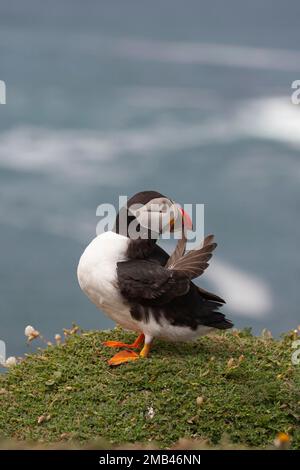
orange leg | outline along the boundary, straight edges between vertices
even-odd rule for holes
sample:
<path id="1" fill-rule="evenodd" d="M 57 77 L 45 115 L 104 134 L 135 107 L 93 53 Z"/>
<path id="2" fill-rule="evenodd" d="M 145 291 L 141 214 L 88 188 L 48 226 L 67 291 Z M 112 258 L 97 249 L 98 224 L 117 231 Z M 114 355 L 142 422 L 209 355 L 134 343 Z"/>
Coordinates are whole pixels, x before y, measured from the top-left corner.
<path id="1" fill-rule="evenodd" d="M 144 338 L 144 334 L 140 334 L 132 344 L 127 344 L 122 342 L 114 341 L 107 341 L 103 343 L 105 346 L 112 347 L 120 347 L 133 348 L 137 348 L 143 343 L 145 336 Z"/>
<path id="2" fill-rule="evenodd" d="M 151 343 L 145 344 L 147 343 L 145 343 L 140 353 L 140 357 L 145 358 L 149 356 L 150 351 L 151 347 Z"/>
<path id="3" fill-rule="evenodd" d="M 136 352 L 128 350 L 120 351 L 109 360 L 108 363 L 111 366 L 117 366 L 123 363 L 131 362 L 140 358 L 144 358 L 148 356 L 150 351 L 151 346 L 151 342 L 147 343 L 145 343 L 139 355 Z"/>

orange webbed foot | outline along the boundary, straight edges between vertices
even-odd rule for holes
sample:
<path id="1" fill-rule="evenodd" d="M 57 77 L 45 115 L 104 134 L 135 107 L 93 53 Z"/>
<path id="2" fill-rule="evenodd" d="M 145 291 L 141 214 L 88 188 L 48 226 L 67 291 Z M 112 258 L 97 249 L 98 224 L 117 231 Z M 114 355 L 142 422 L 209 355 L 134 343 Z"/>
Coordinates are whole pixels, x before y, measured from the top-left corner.
<path id="1" fill-rule="evenodd" d="M 132 348 L 137 348 L 143 343 L 144 339 L 144 335 L 142 334 L 138 336 L 138 338 L 131 344 L 127 344 L 122 342 L 116 341 L 109 341 L 103 342 L 104 347 L 105 346 L 117 348 L 119 347 Z"/>
<path id="2" fill-rule="evenodd" d="M 121 351 L 114 355 L 108 362 L 109 365 L 112 366 L 117 366 L 123 363 L 125 363 L 133 361 L 139 359 L 140 355 L 136 353 L 137 352 L 124 350 L 125 351 Z"/>
<path id="3" fill-rule="evenodd" d="M 124 350 L 119 352 L 111 358 L 107 363 L 111 366 L 116 366 L 136 360 L 140 358 L 147 358 L 150 352 L 151 344 L 145 344 L 142 349 L 139 355 L 135 352 L 130 350 Z"/>
<path id="4" fill-rule="evenodd" d="M 117 341 L 116 341 L 107 341 L 103 342 L 103 345 L 109 347 L 117 348 L 118 347 L 131 347 L 131 345 L 121 342 Z"/>

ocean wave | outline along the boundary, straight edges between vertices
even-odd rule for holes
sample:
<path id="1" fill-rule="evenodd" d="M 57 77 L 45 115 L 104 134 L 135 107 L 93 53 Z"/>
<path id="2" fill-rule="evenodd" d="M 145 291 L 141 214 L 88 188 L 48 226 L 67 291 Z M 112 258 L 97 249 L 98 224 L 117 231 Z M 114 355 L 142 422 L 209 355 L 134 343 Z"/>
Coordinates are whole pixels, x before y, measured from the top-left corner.
<path id="1" fill-rule="evenodd" d="M 246 136 L 260 139 L 264 139 L 282 143 L 294 147 L 299 148 L 300 144 L 300 106 L 292 105 L 290 96 L 277 96 L 275 97 L 270 97 L 254 100 L 250 100 L 246 101 L 240 105 L 236 117 L 237 129 L 241 136 Z"/>
<path id="2" fill-rule="evenodd" d="M 17 170 L 51 174 L 56 177 L 66 177 L 73 178 L 80 182 L 89 181 L 90 183 L 104 181 L 111 177 L 113 183 L 117 184 L 127 178 L 130 180 L 131 173 L 126 171 L 126 165 L 121 166 L 124 170 L 122 174 L 115 171 L 118 159 L 128 156 L 144 156 L 143 166 L 137 166 L 136 171 L 147 171 L 146 156 L 154 157 L 157 153 L 161 158 L 162 152 L 178 151 L 210 144 L 219 145 L 250 139 L 274 141 L 293 148 L 300 148 L 300 109 L 286 98 L 280 97 L 271 97 L 257 100 L 245 100 L 229 111 L 227 116 L 222 115 L 197 122 L 187 122 L 182 120 L 164 121 L 156 120 L 143 127 L 132 129 L 110 131 L 106 133 L 84 130 L 61 130 L 34 128 L 16 128 L 0 133 L 0 166 Z"/>
<path id="3" fill-rule="evenodd" d="M 271 48 L 242 46 L 195 42 L 185 42 L 149 40 L 122 38 L 118 43 L 116 40 L 115 49 L 120 55 L 136 60 L 169 62 L 183 64 L 205 64 L 219 66 L 251 68 L 269 70 L 295 71 L 299 70 L 300 55 L 298 51 Z"/>
<path id="4" fill-rule="evenodd" d="M 69 55 L 73 54 L 77 56 L 81 54 L 99 59 L 108 55 L 120 57 L 131 60 L 159 62 L 181 64 L 194 64 L 252 69 L 283 71 L 299 71 L 300 54 L 297 50 L 265 47 L 205 42 L 197 41 L 155 40 L 136 37 L 123 36 L 119 37 L 91 32 L 76 31 L 76 33 L 70 30 L 67 34 L 61 31 L 57 31 L 55 36 L 45 31 L 43 35 L 39 35 L 39 42 L 36 41 L 36 31 L 14 28 L 9 36 L 5 31 L 0 31 L 1 44 L 5 47 L 10 47 L 19 52 L 21 46 L 26 44 L 28 49 L 35 48 L 39 53 L 43 54 L 50 51 L 61 57 L 67 50 Z"/>
<path id="5" fill-rule="evenodd" d="M 271 290 L 266 282 L 255 275 L 234 266 L 228 263 L 214 259 L 209 268 L 205 274 L 206 278 L 209 282 L 216 290 L 220 296 L 225 298 L 227 309 L 240 316 L 256 318 L 264 317 L 270 313 L 272 308 L 272 295 Z"/>

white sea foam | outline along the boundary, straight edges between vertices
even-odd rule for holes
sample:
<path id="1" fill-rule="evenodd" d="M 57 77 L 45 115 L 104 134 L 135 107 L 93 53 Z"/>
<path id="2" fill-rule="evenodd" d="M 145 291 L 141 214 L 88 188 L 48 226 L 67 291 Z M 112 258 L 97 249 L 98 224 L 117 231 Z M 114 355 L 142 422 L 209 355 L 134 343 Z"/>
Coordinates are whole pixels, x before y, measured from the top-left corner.
<path id="1" fill-rule="evenodd" d="M 249 317 L 255 317 L 259 318 L 265 316 L 271 312 L 272 304 L 272 297 L 271 290 L 266 282 L 255 275 L 245 271 L 230 264 L 214 259 L 206 273 L 205 276 L 215 289 L 218 294 L 226 299 L 228 311 L 232 311 L 238 315 Z"/>
<path id="2" fill-rule="evenodd" d="M 80 130 L 60 130 L 33 128 L 18 128 L 0 133 L 0 168 L 8 168 L 21 172 L 44 174 L 56 181 L 68 179 L 75 182 L 74 191 L 88 190 L 91 185 L 108 184 L 117 188 L 126 181 L 131 183 L 152 168 L 154 157 L 160 158 L 164 152 L 178 151 L 209 144 L 220 145 L 244 139 L 254 139 L 278 142 L 285 146 L 298 149 L 300 145 L 300 108 L 291 104 L 289 99 L 278 96 L 242 102 L 226 116 L 208 119 L 204 122 L 192 123 L 178 121 L 168 122 L 156 121 L 142 128 L 111 131 L 105 134 L 94 131 Z M 89 215 L 85 214 L 80 219 L 85 224 L 81 228 L 74 226 L 74 214 L 70 214 L 70 220 L 59 215 L 60 197 L 69 208 L 74 205 L 63 192 L 65 186 L 57 185 L 48 202 L 47 193 L 44 194 L 43 209 L 39 206 L 40 194 L 40 187 L 32 185 L 28 193 L 25 184 L 19 181 L 7 183 L 3 182 L 0 188 L 0 202 L 1 220 L 13 224 L 34 223 L 27 218 L 29 213 L 38 220 L 40 225 L 51 232 L 72 237 L 77 236 L 80 232 L 86 236 L 90 231 Z M 298 181 L 300 176 L 300 168 L 293 156 L 291 161 L 274 154 L 274 165 L 281 170 L 283 163 L 285 173 Z M 247 173 L 240 165 L 255 157 L 251 155 L 235 163 L 230 173 L 230 178 L 237 177 L 235 172 L 241 171 L 240 177 Z M 127 158 L 129 156 L 143 157 L 142 164 L 134 165 L 134 172 L 129 171 L 133 162 L 128 167 Z M 23 207 L 30 207 L 30 211 L 26 211 L 27 222 L 22 220 Z M 267 173 L 269 165 L 267 161 L 264 166 Z M 264 155 L 260 155 L 258 160 L 262 163 Z"/>
<path id="3" fill-rule="evenodd" d="M 84 160 L 87 165 L 109 158 L 111 154 L 112 150 L 109 142 L 98 138 L 93 132 L 85 131 L 66 130 L 62 131 L 57 130 L 29 127 L 21 127 L 4 132 L 0 136 L 0 164 L 17 169 L 43 172 L 45 169 L 60 172 L 76 173 L 77 167 L 77 163 Z"/>
<path id="4" fill-rule="evenodd" d="M 154 157 L 157 153 L 183 150 L 213 143 L 222 145 L 231 142 L 247 139 L 270 140 L 294 148 L 300 148 L 300 107 L 291 104 L 289 98 L 277 97 L 243 101 L 235 108 L 229 111 L 227 116 L 222 115 L 195 123 L 177 121 L 167 122 L 156 121 L 144 127 L 133 129 L 111 131 L 104 134 L 95 131 L 79 130 L 55 130 L 35 128 L 19 128 L 0 133 L 0 166 L 24 171 L 50 173 L 55 176 L 74 178 L 78 181 L 87 181 L 91 182 L 107 181 L 111 178 L 112 183 L 118 184 L 118 174 L 122 179 L 131 177 L 130 172 L 126 172 L 126 165 L 123 165 L 123 174 L 115 171 L 116 160 L 128 155 L 146 157 L 139 171 L 147 171 L 146 156 Z"/>
<path id="5" fill-rule="evenodd" d="M 206 64 L 219 66 L 238 67 L 254 69 L 293 71 L 299 71 L 300 53 L 295 50 L 290 50 L 270 48 L 241 46 L 221 44 L 194 42 L 185 42 L 148 40 L 123 38 L 118 42 L 116 41 L 114 48 L 116 52 L 122 55 L 136 60 L 169 62 L 183 64 Z"/>
<path id="6" fill-rule="evenodd" d="M 237 132 L 241 135 L 278 142 L 294 147 L 299 148 L 300 144 L 300 105 L 293 105 L 289 96 L 277 96 L 253 100 L 244 102 L 240 107 L 236 116 Z"/>
<path id="7" fill-rule="evenodd" d="M 108 55 L 137 60 L 184 64 L 206 64 L 214 66 L 236 67 L 250 69 L 289 71 L 299 71 L 300 53 L 295 49 L 285 49 L 265 47 L 217 43 L 194 41 L 169 41 L 145 39 L 140 37 L 118 37 L 87 32 L 77 32 L 68 31 L 67 35 L 58 31 L 56 36 L 45 33 L 36 41 L 35 31 L 14 29 L 9 37 L 6 32 L 0 31 L 1 44 L 8 45 L 18 51 L 25 41 L 29 49 L 34 46 L 36 50 L 41 52 L 50 51 L 59 54 L 67 50 L 69 54 L 83 54 L 97 58 Z M 62 38 L 64 42 L 62 50 Z"/>

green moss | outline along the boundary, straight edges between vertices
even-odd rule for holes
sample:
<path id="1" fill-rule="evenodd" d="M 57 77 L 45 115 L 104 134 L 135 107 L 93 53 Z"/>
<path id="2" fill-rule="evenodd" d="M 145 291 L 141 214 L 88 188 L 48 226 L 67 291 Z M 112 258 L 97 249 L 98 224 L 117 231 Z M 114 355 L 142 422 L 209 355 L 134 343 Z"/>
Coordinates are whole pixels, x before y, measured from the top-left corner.
<path id="1" fill-rule="evenodd" d="M 262 447 L 272 444 L 277 432 L 288 432 L 292 439 L 292 448 L 300 448 L 300 366 L 291 365 L 292 333 L 279 340 L 251 336 L 250 332 L 223 333 L 213 336 L 200 338 L 197 342 L 185 344 L 172 344 L 156 341 L 150 358 L 141 360 L 112 369 L 107 364 L 107 360 L 114 353 L 112 349 L 102 346 L 102 342 L 109 339 L 131 342 L 134 336 L 119 329 L 108 332 L 92 332 L 68 336 L 65 344 L 48 348 L 28 357 L 0 378 L 0 435 L 5 438 L 46 442 L 51 442 L 69 439 L 83 442 L 101 438 L 113 444 L 152 441 L 163 447 L 167 447 L 181 438 L 207 438 L 213 443 L 217 443 L 223 434 L 227 434 L 232 441 L 249 446 Z M 154 415 L 151 419 L 147 413 L 148 407 L 153 407 Z M 203 397 L 203 403 L 197 404 L 197 397 Z M 37 423 L 40 415 L 44 417 L 43 422 Z"/>

